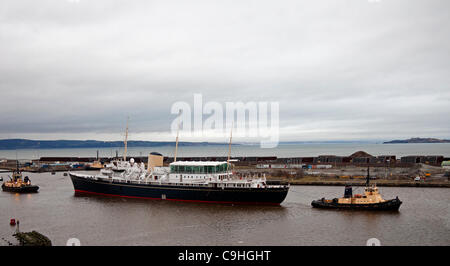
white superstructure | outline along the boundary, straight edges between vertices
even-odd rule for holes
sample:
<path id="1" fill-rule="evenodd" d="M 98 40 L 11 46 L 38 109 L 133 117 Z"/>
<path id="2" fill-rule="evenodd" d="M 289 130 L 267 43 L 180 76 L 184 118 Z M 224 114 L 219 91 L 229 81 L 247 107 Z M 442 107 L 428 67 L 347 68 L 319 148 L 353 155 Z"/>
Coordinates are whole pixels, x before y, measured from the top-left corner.
<path id="1" fill-rule="evenodd" d="M 77 175 L 87 177 L 92 179 L 109 180 L 117 182 L 126 182 L 144 184 L 142 183 L 165 185 L 196 186 L 208 187 L 262 188 L 268 187 L 265 175 L 255 176 L 234 174 L 230 165 L 225 161 L 179 161 L 170 163 L 168 167 L 153 167 L 153 170 L 149 172 L 144 163 L 136 163 L 132 157 L 129 162 L 126 162 L 124 171 L 119 173 L 112 170 L 112 165 L 108 164 L 96 175 L 90 175 L 77 173 Z M 270 185 L 270 187 L 276 187 L 276 185 Z"/>

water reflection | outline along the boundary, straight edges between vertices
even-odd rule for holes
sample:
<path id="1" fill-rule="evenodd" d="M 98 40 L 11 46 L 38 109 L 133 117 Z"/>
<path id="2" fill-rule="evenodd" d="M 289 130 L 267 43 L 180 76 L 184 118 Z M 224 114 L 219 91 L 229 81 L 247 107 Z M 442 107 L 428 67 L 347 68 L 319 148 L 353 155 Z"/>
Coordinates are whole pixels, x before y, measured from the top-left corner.
<path id="1" fill-rule="evenodd" d="M 311 201 L 324 196 L 331 197 L 342 194 L 342 187 L 292 186 L 286 199 L 280 206 L 216 204 L 108 197 L 92 195 L 76 195 L 69 177 L 62 177 L 62 172 L 55 175 L 44 174 L 30 174 L 34 182 L 41 187 L 39 193 L 26 195 L 0 192 L 0 212 L 3 217 L 20 219 L 21 230 L 36 230 L 48 236 L 55 245 L 65 245 L 68 239 L 75 237 L 80 239 L 82 245 L 365 245 L 367 240 L 374 237 L 380 239 L 382 245 L 450 245 L 450 234 L 448 214 L 450 200 L 447 189 L 431 188 L 382 188 L 382 193 L 388 198 L 398 196 L 404 202 L 398 212 L 381 212 L 338 210 L 326 210 L 311 208 Z M 9 223 L 0 223 L 0 236 L 5 237 L 12 235 Z"/>
<path id="2" fill-rule="evenodd" d="M 193 212 L 214 213 L 219 211 L 224 213 L 228 212 L 232 212 L 235 214 L 244 213 L 248 214 L 257 213 L 268 213 L 266 212 L 276 213 L 279 215 L 286 215 L 287 209 L 281 205 L 250 205 L 242 204 L 220 203 L 209 203 L 187 202 L 144 199 L 131 198 L 111 197 L 96 195 L 91 195 L 74 193 L 73 197 L 75 201 L 80 199 L 85 202 L 94 202 L 98 204 L 102 204 L 119 208 L 134 209 L 143 207 L 157 209 L 164 209 L 168 212 Z"/>

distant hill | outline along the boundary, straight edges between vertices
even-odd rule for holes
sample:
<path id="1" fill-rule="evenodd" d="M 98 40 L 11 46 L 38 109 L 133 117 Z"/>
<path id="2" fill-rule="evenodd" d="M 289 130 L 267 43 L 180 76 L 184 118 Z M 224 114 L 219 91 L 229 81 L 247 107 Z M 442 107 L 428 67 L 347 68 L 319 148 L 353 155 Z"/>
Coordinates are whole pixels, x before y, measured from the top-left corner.
<path id="1" fill-rule="evenodd" d="M 75 148 L 98 148 L 121 147 L 125 146 L 123 141 L 107 141 L 85 140 L 39 140 L 17 139 L 2 139 L 0 142 L 0 150 L 27 149 L 52 149 Z M 128 147 L 149 147 L 168 146 L 175 146 L 175 142 L 144 141 L 128 141 L 127 144 Z M 226 143 L 200 142 L 179 142 L 179 146 L 195 146 L 218 145 L 229 145 Z"/>
<path id="2" fill-rule="evenodd" d="M 394 140 L 386 142 L 383 142 L 383 144 L 388 144 L 407 143 L 450 143 L 450 140 L 443 139 L 429 138 L 410 138 L 412 139 L 402 140 Z"/>

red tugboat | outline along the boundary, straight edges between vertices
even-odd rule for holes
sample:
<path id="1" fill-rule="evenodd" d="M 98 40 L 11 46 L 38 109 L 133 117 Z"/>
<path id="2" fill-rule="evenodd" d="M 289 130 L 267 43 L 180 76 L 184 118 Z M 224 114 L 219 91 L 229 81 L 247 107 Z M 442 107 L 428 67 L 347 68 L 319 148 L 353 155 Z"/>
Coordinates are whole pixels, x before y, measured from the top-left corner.
<path id="1" fill-rule="evenodd" d="M 321 199 L 312 201 L 311 205 L 316 208 L 337 209 L 365 210 L 398 210 L 402 203 L 397 196 L 395 199 L 385 200 L 383 199 L 376 185 L 370 185 L 369 169 L 368 167 L 366 181 L 366 185 L 364 195 L 352 195 L 352 186 L 346 186 L 345 189 L 344 197 L 342 198 L 327 199 L 323 198 Z"/>

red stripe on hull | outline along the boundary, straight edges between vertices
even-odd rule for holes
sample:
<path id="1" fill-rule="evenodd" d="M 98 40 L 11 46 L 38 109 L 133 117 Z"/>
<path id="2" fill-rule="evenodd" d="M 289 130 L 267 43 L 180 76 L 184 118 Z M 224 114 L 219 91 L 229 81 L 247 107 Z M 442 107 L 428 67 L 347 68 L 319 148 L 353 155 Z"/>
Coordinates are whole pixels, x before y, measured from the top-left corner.
<path id="1" fill-rule="evenodd" d="M 190 202 L 210 203 L 227 204 L 240 204 L 247 205 L 245 204 L 260 205 L 280 205 L 280 203 L 260 202 L 249 202 L 229 201 L 211 201 L 193 200 L 175 199 L 163 199 L 165 200 L 175 201 Z M 143 197 L 133 196 L 118 195 L 116 194 L 110 194 L 94 192 L 75 189 L 76 194 L 77 193 L 81 193 L 97 195 L 104 196 L 119 197 L 126 198 L 143 199 L 160 200 L 164 200 L 160 198 Z"/>

